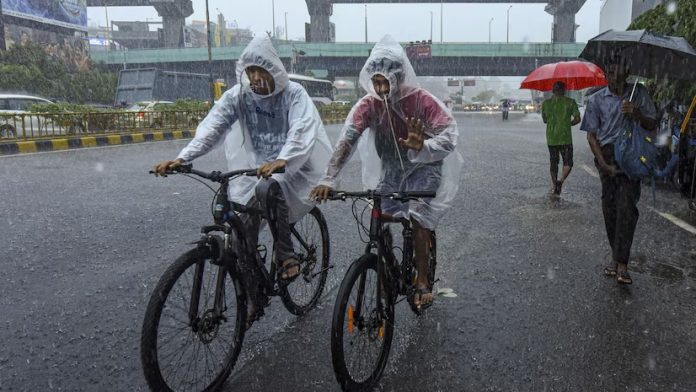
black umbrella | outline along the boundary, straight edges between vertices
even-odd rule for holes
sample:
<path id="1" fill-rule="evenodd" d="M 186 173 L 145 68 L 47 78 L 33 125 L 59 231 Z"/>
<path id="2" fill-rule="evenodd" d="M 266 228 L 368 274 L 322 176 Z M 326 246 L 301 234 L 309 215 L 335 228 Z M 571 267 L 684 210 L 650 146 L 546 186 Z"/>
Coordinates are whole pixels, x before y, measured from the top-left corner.
<path id="1" fill-rule="evenodd" d="M 594 63 L 605 69 L 607 64 L 617 56 L 621 58 L 628 65 L 631 74 L 648 78 L 663 79 L 661 78 L 687 80 L 696 78 L 696 52 L 683 37 L 663 36 L 644 30 L 616 31 L 610 30 L 590 39 L 579 57 Z"/>

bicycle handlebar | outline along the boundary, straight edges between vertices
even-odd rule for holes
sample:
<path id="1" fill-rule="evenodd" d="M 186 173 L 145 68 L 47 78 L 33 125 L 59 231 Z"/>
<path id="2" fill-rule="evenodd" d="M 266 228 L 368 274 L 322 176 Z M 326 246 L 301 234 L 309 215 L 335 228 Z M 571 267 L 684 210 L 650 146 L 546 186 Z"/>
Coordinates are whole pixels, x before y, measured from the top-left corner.
<path id="1" fill-rule="evenodd" d="M 225 180 L 242 175 L 251 176 L 256 176 L 259 169 L 245 169 L 232 171 L 224 173 L 219 171 L 205 172 L 193 169 L 192 164 L 183 164 L 167 170 L 166 169 L 165 174 L 193 174 L 206 179 L 216 182 L 222 182 Z M 280 168 L 273 173 L 275 174 L 285 172 L 285 168 Z M 155 174 L 155 172 L 150 169 L 149 174 Z"/>
<path id="2" fill-rule="evenodd" d="M 344 200 L 348 198 L 359 198 L 376 199 L 387 198 L 398 201 L 403 201 L 414 200 L 422 198 L 432 198 L 436 197 L 436 192 L 432 191 L 419 191 L 397 192 L 379 192 L 372 190 L 360 192 L 336 191 L 330 191 L 328 198 L 330 200 Z"/>

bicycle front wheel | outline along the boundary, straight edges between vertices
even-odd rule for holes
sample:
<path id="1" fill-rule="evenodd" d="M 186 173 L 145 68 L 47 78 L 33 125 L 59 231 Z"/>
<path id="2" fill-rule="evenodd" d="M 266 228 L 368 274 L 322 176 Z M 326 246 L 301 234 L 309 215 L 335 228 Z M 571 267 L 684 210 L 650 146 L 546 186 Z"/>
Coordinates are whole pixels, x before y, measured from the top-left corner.
<path id="1" fill-rule="evenodd" d="M 155 288 L 148 305 L 142 329 L 141 344 L 141 359 L 146 380 L 152 391 L 213 391 L 220 387 L 229 375 L 238 357 L 243 339 L 246 310 L 245 298 L 239 282 L 234 275 L 210 263 L 208 249 L 193 249 L 180 257 L 166 270 Z M 216 292 L 219 298 L 217 309 L 215 305 Z M 194 292 L 200 293 L 196 299 L 192 300 Z M 221 271 L 225 275 L 217 278 Z"/>
<path id="2" fill-rule="evenodd" d="M 379 380 L 386 366 L 393 336 L 394 318 L 394 304 L 391 295 L 378 285 L 377 256 L 372 253 L 361 257 L 351 265 L 342 283 L 337 296 L 333 314 L 331 341 L 331 348 L 334 371 L 338 382 L 342 389 L 347 391 L 364 390 L 371 390 Z"/>
<path id="3" fill-rule="evenodd" d="M 320 210 L 316 207 L 292 226 L 292 238 L 295 252 L 300 262 L 300 275 L 283 289 L 281 296 L 283 303 L 288 311 L 299 316 L 304 315 L 315 306 L 321 295 L 327 279 L 329 266 L 329 236 L 326 222 Z"/>

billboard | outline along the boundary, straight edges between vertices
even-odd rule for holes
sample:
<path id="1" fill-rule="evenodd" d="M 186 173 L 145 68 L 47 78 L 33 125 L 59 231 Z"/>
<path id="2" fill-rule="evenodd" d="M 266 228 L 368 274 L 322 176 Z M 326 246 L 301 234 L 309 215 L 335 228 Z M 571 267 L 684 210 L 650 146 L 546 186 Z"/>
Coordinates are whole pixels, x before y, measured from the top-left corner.
<path id="1" fill-rule="evenodd" d="M 431 44 L 411 44 L 405 47 L 405 51 L 409 59 L 414 60 L 424 59 L 431 58 Z"/>
<path id="2" fill-rule="evenodd" d="M 87 31 L 87 15 L 86 0 L 2 0 L 2 10 L 3 14 L 20 18 L 33 20 L 43 23 L 52 24 L 68 28 Z"/>

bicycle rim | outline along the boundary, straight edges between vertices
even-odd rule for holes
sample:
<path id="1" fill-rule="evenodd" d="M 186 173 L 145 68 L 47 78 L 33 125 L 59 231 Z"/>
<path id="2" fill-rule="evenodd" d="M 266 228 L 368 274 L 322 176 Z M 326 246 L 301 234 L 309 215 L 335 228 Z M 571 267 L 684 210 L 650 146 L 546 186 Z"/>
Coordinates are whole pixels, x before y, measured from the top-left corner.
<path id="1" fill-rule="evenodd" d="M 377 271 L 377 257 L 373 255 L 365 255 L 352 264 L 343 281 L 337 297 L 333 315 L 331 343 L 333 364 L 336 377 L 343 390 L 365 390 L 371 388 L 379 381 L 387 362 L 393 336 L 394 316 L 394 306 L 390 295 L 378 294 Z M 377 310 L 377 300 L 382 302 L 382 315 Z"/>
<path id="2" fill-rule="evenodd" d="M 195 249 L 183 255 L 162 276 L 152 295 L 143 325 L 141 344 L 141 357 L 146 379 L 151 389 L 159 391 L 178 391 L 182 390 L 209 391 L 217 389 L 229 375 L 239 354 L 244 331 L 243 327 L 245 312 L 244 297 L 237 293 L 241 288 L 230 273 L 225 274 L 223 289 L 223 304 L 221 317 L 216 316 L 213 309 L 216 287 L 216 278 L 220 268 L 209 263 L 206 256 L 207 251 Z M 189 308 L 193 286 L 196 279 L 195 271 L 198 264 L 202 264 L 204 268 L 200 282 L 201 286 L 197 316 L 192 323 L 189 319 Z"/>
<path id="3" fill-rule="evenodd" d="M 298 235 L 292 234 L 294 250 L 301 262 L 301 274 L 285 288 L 282 297 L 284 305 L 292 314 L 302 315 L 315 306 L 321 295 L 327 279 L 329 262 L 329 238 L 327 226 L 323 216 L 317 207 L 294 224 L 294 232 Z"/>

